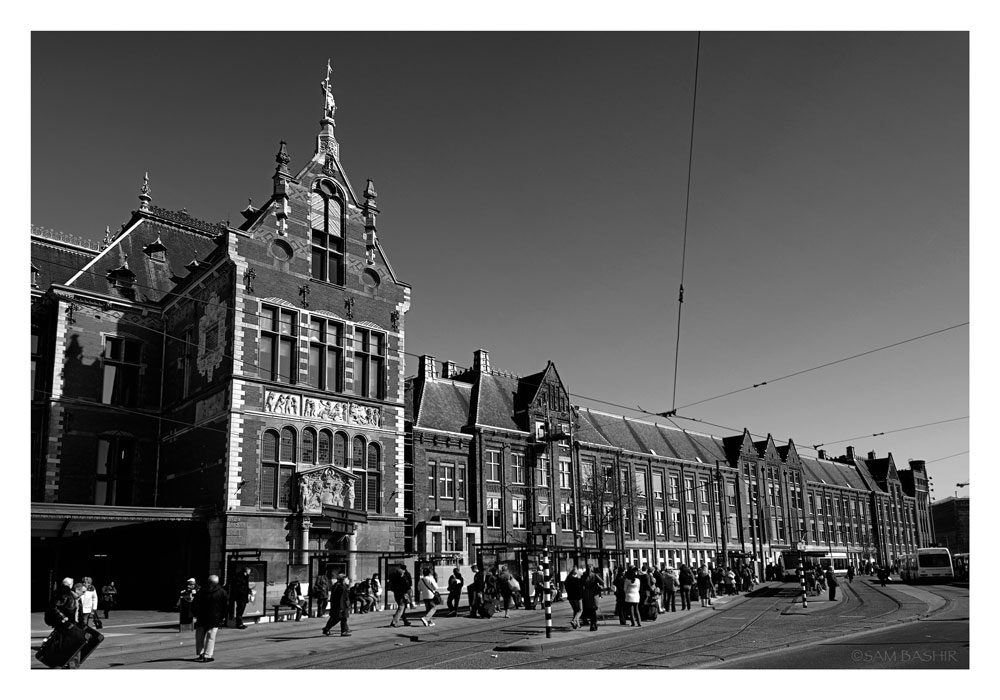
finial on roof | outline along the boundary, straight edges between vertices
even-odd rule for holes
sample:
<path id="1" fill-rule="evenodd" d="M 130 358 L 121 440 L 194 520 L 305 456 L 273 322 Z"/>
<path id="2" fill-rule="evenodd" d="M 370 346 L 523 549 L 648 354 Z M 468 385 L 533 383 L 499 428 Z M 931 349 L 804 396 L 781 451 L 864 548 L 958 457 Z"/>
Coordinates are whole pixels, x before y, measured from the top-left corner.
<path id="1" fill-rule="evenodd" d="M 322 128 L 317 140 L 316 154 L 324 154 L 331 153 L 335 158 L 339 158 L 339 146 L 334 135 L 336 103 L 333 96 L 331 79 L 332 67 L 328 59 L 326 78 L 320 85 L 325 99 L 324 116 L 320 123 Z"/>
<path id="2" fill-rule="evenodd" d="M 106 226 L 105 235 L 100 245 L 100 250 L 104 250 L 111 244 L 112 238 L 110 230 L 110 226 Z"/>
<path id="3" fill-rule="evenodd" d="M 140 191 L 139 199 L 140 201 L 140 211 L 148 211 L 151 198 L 150 189 L 148 183 L 148 171 L 144 175 L 144 181 Z"/>
<path id="4" fill-rule="evenodd" d="M 332 69 L 330 59 L 328 59 L 326 77 L 321 83 L 322 90 L 325 98 L 324 114 L 324 118 L 335 124 L 334 120 L 334 116 L 336 109 L 336 105 L 332 91 L 331 77 Z"/>
<path id="5" fill-rule="evenodd" d="M 287 151 L 286 142 L 282 140 L 279 145 L 279 150 L 275 157 L 275 160 L 278 165 L 276 169 L 277 173 L 288 175 L 289 173 L 287 165 L 290 163 L 290 157 Z"/>

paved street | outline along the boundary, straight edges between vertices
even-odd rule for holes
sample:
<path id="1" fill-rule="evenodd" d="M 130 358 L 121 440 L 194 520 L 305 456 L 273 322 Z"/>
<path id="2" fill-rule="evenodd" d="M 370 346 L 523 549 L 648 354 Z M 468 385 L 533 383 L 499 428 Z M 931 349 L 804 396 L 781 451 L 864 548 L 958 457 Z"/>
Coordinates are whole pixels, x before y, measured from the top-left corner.
<path id="1" fill-rule="evenodd" d="M 695 603 L 692 610 L 664 615 L 640 628 L 623 627 L 609 617 L 597 632 L 570 629 L 570 606 L 560 602 L 553 607 L 554 629 L 552 639 L 544 639 L 544 612 L 517 610 L 507 619 L 480 620 L 439 616 L 435 627 L 388 628 L 391 612 L 351 616 L 351 638 L 322 637 L 320 620 L 253 625 L 248 630 L 220 629 L 214 665 L 194 663 L 193 632 L 179 633 L 166 615 L 140 626 L 105 627 L 106 643 L 85 663 L 87 668 L 169 669 L 310 668 L 380 669 L 577 668 L 680 668 L 703 667 L 754 668 L 968 668 L 968 590 L 946 586 L 911 587 L 896 582 L 883 590 L 876 582 L 861 578 L 840 588 L 837 602 L 814 596 L 803 610 L 797 584 L 771 584 L 748 596 L 716 598 L 711 608 Z M 604 598 L 604 611 L 613 611 L 613 599 Z"/>

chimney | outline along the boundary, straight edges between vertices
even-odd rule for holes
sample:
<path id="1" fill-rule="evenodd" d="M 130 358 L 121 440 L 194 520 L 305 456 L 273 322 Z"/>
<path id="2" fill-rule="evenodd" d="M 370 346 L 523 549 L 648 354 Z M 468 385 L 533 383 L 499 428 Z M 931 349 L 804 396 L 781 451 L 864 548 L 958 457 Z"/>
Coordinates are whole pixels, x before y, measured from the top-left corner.
<path id="1" fill-rule="evenodd" d="M 876 455 L 875 451 L 870 451 L 868 454 L 868 460 L 874 460 L 876 459 Z"/>
<path id="2" fill-rule="evenodd" d="M 853 446 L 848 446 L 846 449 L 848 459 L 853 460 L 855 459 L 855 451 Z"/>
<path id="3" fill-rule="evenodd" d="M 483 349 L 479 349 L 474 352 L 474 358 L 473 369 L 481 372 L 488 373 L 490 372 L 489 352 Z"/>
<path id="4" fill-rule="evenodd" d="M 427 355 L 421 355 L 418 376 L 421 379 L 431 379 L 435 378 L 435 361 L 433 356 Z"/>
<path id="5" fill-rule="evenodd" d="M 818 452 L 818 459 L 823 459 L 823 460 L 827 459 L 827 454 L 825 449 L 819 449 Z"/>
<path id="6" fill-rule="evenodd" d="M 453 378 L 457 374 L 455 362 L 451 361 L 445 361 L 442 365 L 442 369 L 441 374 L 442 378 Z"/>

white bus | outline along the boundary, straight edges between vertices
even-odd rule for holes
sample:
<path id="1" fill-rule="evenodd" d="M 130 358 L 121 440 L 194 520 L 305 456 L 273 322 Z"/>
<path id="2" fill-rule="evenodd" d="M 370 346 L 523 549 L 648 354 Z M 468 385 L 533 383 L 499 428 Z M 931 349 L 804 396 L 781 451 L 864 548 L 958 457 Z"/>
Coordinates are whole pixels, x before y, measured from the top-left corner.
<path id="1" fill-rule="evenodd" d="M 954 573 L 951 556 L 948 548 L 935 548 L 923 548 L 917 549 L 915 554 L 906 555 L 902 559 L 900 565 L 901 578 L 905 582 L 916 582 L 936 580 L 943 581 L 953 581 Z"/>

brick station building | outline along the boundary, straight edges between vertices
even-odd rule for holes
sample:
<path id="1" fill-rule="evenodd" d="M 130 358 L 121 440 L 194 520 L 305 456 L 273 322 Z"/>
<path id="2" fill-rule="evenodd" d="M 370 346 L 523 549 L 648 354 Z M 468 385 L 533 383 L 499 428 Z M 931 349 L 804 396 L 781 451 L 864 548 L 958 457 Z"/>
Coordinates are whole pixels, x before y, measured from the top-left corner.
<path id="1" fill-rule="evenodd" d="M 479 554 L 487 565 L 503 563 L 523 575 L 538 564 L 542 540 L 533 530 L 540 521 L 554 523 L 555 536 L 546 540 L 554 553 L 556 570 L 565 572 L 573 559 L 607 563 L 601 552 L 615 552 L 610 558 L 654 565 L 757 562 L 788 566 L 795 556 L 830 557 L 857 564 L 867 561 L 891 563 L 933 540 L 928 515 L 928 483 L 923 462 L 912 461 L 908 470 L 897 470 L 892 457 L 859 459 L 851 446 L 838 458 L 800 456 L 793 441 L 778 445 L 771 436 L 755 441 L 746 429 L 742 435 L 717 437 L 573 405 L 552 361 L 541 372 L 521 377 L 491 366 L 488 351 L 476 350 L 469 370 L 423 355 L 417 375 L 407 385 L 407 417 L 412 439 L 407 455 L 407 531 L 414 550 L 469 563 Z"/>
<path id="2" fill-rule="evenodd" d="M 244 209 L 241 224 L 211 223 L 155 205 L 148 180 L 140 188 L 137 208 L 121 228 L 96 245 L 39 229 L 32 231 L 32 599 L 40 607 L 55 579 L 91 575 L 98 585 L 115 580 L 124 605 L 171 604 L 184 580 L 251 563 L 255 577 L 280 589 L 288 579 L 312 580 L 322 566 L 368 576 L 381 568 L 378 553 L 403 551 L 404 345 L 410 290 L 390 265 L 377 234 L 377 195 L 371 179 L 360 193 L 346 176 L 334 130 L 335 107 L 328 73 L 323 85 L 326 99 L 313 155 L 293 173 L 284 141 L 279 146 L 266 204 Z"/>

